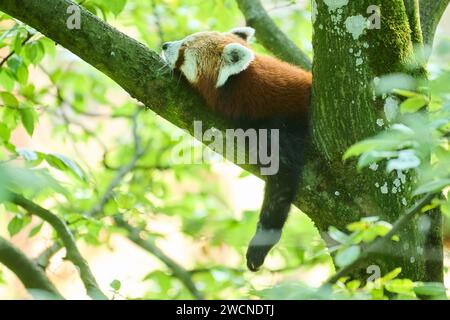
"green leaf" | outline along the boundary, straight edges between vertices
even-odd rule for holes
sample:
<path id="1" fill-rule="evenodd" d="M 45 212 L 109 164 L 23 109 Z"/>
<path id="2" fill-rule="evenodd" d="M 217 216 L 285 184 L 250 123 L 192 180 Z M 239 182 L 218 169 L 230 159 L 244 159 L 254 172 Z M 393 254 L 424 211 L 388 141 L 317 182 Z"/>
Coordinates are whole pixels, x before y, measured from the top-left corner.
<path id="1" fill-rule="evenodd" d="M 14 88 L 15 80 L 14 78 L 9 71 L 11 70 L 1 69 L 0 70 L 0 85 L 3 86 L 4 89 L 10 92 L 12 92 Z"/>
<path id="2" fill-rule="evenodd" d="M 15 216 L 8 224 L 8 231 L 10 236 L 12 237 L 20 232 L 24 226 L 24 220 L 19 216 Z"/>
<path id="3" fill-rule="evenodd" d="M 117 279 L 113 280 L 110 284 L 110 287 L 116 291 L 119 291 L 121 287 L 121 282 L 118 280 Z"/>
<path id="4" fill-rule="evenodd" d="M 3 123 L 0 123 L 0 140 L 4 141 L 5 142 L 9 141 L 11 133 L 10 129 Z"/>
<path id="5" fill-rule="evenodd" d="M 418 195 L 426 193 L 435 192 L 440 191 L 449 186 L 450 186 L 450 179 L 441 179 L 433 181 L 424 184 L 415 189 L 413 195 Z"/>
<path id="6" fill-rule="evenodd" d="M 25 55 L 27 59 L 28 59 L 30 63 L 36 65 L 41 61 L 45 54 L 45 49 L 43 43 L 40 41 L 35 41 L 33 42 L 28 44 L 25 48 Z"/>
<path id="7" fill-rule="evenodd" d="M 30 108 L 22 108 L 24 109 L 19 109 L 21 117 L 21 120 L 24 127 L 29 135 L 32 136 L 34 131 L 35 125 L 35 121 L 34 110 Z"/>
<path id="8" fill-rule="evenodd" d="M 329 229 L 328 233 L 331 238 L 340 243 L 346 243 L 349 241 L 350 237 L 346 234 L 343 232 L 332 226 Z"/>
<path id="9" fill-rule="evenodd" d="M 408 279 L 395 279 L 385 284 L 386 291 L 387 290 L 393 293 L 403 294 L 407 294 L 408 295 L 413 293 L 414 286 L 414 282 L 412 280 Z"/>
<path id="10" fill-rule="evenodd" d="M 46 160 L 49 165 L 53 167 L 62 171 L 67 171 L 72 173 L 79 178 L 86 181 L 86 177 L 82 169 L 72 160 L 63 155 L 56 153 L 51 153 L 49 154 L 42 154 L 44 159 Z"/>
<path id="11" fill-rule="evenodd" d="M 130 209 L 134 208 L 136 202 L 136 198 L 133 194 L 127 193 L 128 194 L 122 193 L 121 193 L 116 196 L 116 201 L 118 208 L 125 209 Z"/>
<path id="12" fill-rule="evenodd" d="M 0 97 L 2 98 L 4 106 L 8 107 L 17 108 L 19 104 L 19 103 L 16 97 L 10 93 L 8 92 L 0 92 Z"/>
<path id="13" fill-rule="evenodd" d="M 28 69 L 26 65 L 25 64 L 21 64 L 18 68 L 17 70 L 16 77 L 20 84 L 24 85 L 27 83 L 29 75 Z"/>
<path id="14" fill-rule="evenodd" d="M 110 199 L 105 205 L 103 210 L 103 214 L 107 216 L 117 215 L 119 211 L 119 208 L 115 199 Z"/>
<path id="15" fill-rule="evenodd" d="M 369 152 L 371 153 L 370 157 L 373 159 L 363 162 L 370 163 L 378 159 L 392 157 L 397 154 L 386 150 L 391 150 L 398 146 L 403 140 L 398 136 L 393 135 L 387 136 L 388 135 L 378 136 L 378 137 L 365 140 L 357 143 L 349 148 L 343 156 L 343 160 L 347 160 L 351 157 L 358 156 L 364 153 Z M 382 151 L 377 151 L 378 150 L 384 150 Z"/>
<path id="16" fill-rule="evenodd" d="M 370 227 L 370 224 L 368 222 L 364 221 L 356 221 L 358 222 L 349 223 L 351 224 L 347 225 L 347 229 L 352 232 L 357 231 L 361 231 L 365 230 Z"/>
<path id="17" fill-rule="evenodd" d="M 43 48 L 43 54 L 50 55 L 51 57 L 55 57 L 56 53 L 56 46 L 54 41 L 48 38 L 43 38 L 39 40 L 39 43 L 41 43 Z"/>
<path id="18" fill-rule="evenodd" d="M 32 43 L 26 47 L 26 52 L 25 50 L 26 56 L 30 61 L 32 63 L 34 62 L 37 57 L 38 53 L 38 49 L 37 46 Z"/>
<path id="19" fill-rule="evenodd" d="M 44 223 L 39 223 L 39 224 L 32 228 L 28 235 L 29 239 L 30 238 L 38 234 L 42 228 L 43 224 Z"/>
<path id="20" fill-rule="evenodd" d="M 395 278 L 401 273 L 402 269 L 399 267 L 390 272 L 384 276 L 382 278 L 382 282 L 384 283 L 389 281 Z"/>
<path id="21" fill-rule="evenodd" d="M 403 102 L 400 106 L 400 109 L 402 113 L 412 113 L 416 112 L 425 106 L 429 103 L 429 99 L 423 95 L 419 95 L 408 99 Z"/>
<path id="22" fill-rule="evenodd" d="M 353 281 L 349 281 L 346 285 L 347 289 L 351 290 L 351 291 L 355 290 L 359 288 L 361 284 L 361 281 L 359 280 L 351 280 Z"/>
<path id="23" fill-rule="evenodd" d="M 111 1 L 107 0 L 109 1 L 107 2 L 109 10 L 116 16 L 123 10 L 126 4 L 126 0 L 119 0 Z"/>
<path id="24" fill-rule="evenodd" d="M 38 192 L 50 188 L 57 192 L 67 196 L 68 192 L 45 170 L 37 169 L 17 168 L 7 166 L 6 170 L 2 170 L 2 182 L 6 189 L 11 189 L 17 192 L 22 192 L 25 190 L 31 190 L 34 192 Z"/>
<path id="25" fill-rule="evenodd" d="M 412 98 L 417 96 L 420 95 L 416 92 L 411 91 L 407 90 L 398 89 L 394 89 L 393 92 L 394 93 L 401 96 L 408 98 Z"/>
<path id="26" fill-rule="evenodd" d="M 441 283 L 437 282 L 430 282 L 426 283 L 422 283 L 417 286 L 414 288 L 414 292 L 418 295 L 422 296 L 426 296 L 437 297 L 446 299 L 446 290 L 445 286 Z"/>
<path id="27" fill-rule="evenodd" d="M 35 161 L 39 159 L 39 154 L 31 150 L 23 148 L 16 148 L 16 153 L 20 156 L 27 161 Z"/>
<path id="28" fill-rule="evenodd" d="M 21 32 L 18 32 L 12 44 L 12 45 L 14 49 L 15 54 L 20 55 L 22 47 L 22 45 L 24 41 L 24 39 Z"/>
<path id="29" fill-rule="evenodd" d="M 337 266 L 341 267 L 341 268 L 346 266 L 350 264 L 355 261 L 359 257 L 360 253 L 360 247 L 355 245 L 347 248 L 338 252 L 335 259 Z"/>

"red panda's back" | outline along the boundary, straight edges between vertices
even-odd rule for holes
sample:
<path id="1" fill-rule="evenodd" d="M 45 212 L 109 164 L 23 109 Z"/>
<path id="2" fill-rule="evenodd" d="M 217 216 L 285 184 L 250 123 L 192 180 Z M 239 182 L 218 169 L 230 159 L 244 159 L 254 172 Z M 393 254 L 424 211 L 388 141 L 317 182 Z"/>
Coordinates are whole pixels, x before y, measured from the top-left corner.
<path id="1" fill-rule="evenodd" d="M 217 93 L 212 95 L 207 99 L 214 109 L 232 118 L 248 118 L 252 119 L 265 118 L 270 118 L 280 116 L 284 116 L 301 119 L 306 119 L 310 105 L 312 81 L 312 77 L 311 73 L 271 57 L 258 55 L 256 58 L 246 70 L 237 75 L 232 76 L 225 85 L 217 89 Z"/>

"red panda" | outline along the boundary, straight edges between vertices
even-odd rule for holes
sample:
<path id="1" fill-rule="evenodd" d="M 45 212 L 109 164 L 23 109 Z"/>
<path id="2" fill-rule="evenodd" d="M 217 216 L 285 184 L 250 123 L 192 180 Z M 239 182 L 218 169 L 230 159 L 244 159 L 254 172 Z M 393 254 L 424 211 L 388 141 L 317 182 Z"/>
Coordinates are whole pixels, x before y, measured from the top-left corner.
<path id="1" fill-rule="evenodd" d="M 168 42 L 163 45 L 162 56 L 171 69 L 179 71 L 187 80 L 203 97 L 209 107 L 225 117 L 235 120 L 237 127 L 279 129 L 279 156 L 280 164 L 278 173 L 266 177 L 265 193 L 256 234 L 251 241 L 246 255 L 248 268 L 252 271 L 257 271 L 262 264 L 271 248 L 278 242 L 300 182 L 300 174 L 303 164 L 305 147 L 309 134 L 309 115 L 312 81 L 311 73 L 272 57 L 257 54 L 250 48 L 248 41 L 256 31 L 249 27 L 234 29 L 227 33 L 213 32 L 199 32 L 178 41 Z"/>

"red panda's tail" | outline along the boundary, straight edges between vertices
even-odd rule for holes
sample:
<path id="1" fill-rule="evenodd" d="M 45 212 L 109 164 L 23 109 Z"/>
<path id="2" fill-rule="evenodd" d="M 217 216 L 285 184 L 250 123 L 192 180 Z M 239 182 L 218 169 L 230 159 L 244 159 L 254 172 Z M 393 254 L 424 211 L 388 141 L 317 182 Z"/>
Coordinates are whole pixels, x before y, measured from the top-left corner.
<path id="1" fill-rule="evenodd" d="M 256 232 L 249 245 L 246 256 L 247 260 L 247 267 L 252 271 L 257 271 L 264 262 L 267 255 L 271 249 L 280 239 L 283 227 L 287 219 L 291 204 L 295 198 L 298 188 L 304 160 L 304 152 L 308 137 L 308 130 L 307 126 L 293 128 L 285 123 L 280 126 L 279 157 L 279 171 L 276 175 L 267 176 L 264 197 L 259 220 Z M 294 126 L 300 126 L 303 124 L 295 123 Z"/>

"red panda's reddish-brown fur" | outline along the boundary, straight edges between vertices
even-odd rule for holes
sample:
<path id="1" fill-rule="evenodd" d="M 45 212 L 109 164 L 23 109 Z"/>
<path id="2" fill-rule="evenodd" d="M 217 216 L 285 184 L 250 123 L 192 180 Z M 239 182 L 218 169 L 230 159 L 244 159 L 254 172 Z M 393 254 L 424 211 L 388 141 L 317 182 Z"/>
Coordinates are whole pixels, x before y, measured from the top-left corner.
<path id="1" fill-rule="evenodd" d="M 254 60 L 247 69 L 237 75 L 231 76 L 225 85 L 215 90 L 210 90 L 211 96 L 207 98 L 211 104 L 220 112 L 225 114 L 233 118 L 248 118 L 252 119 L 265 118 L 270 118 L 280 116 L 284 116 L 302 119 L 306 119 L 310 104 L 310 100 L 312 80 L 312 75 L 308 72 L 304 71 L 289 64 L 267 56 L 261 56 L 257 55 Z"/>
<path id="2" fill-rule="evenodd" d="M 217 77 L 220 66 L 220 58 L 224 47 L 230 43 L 239 43 L 249 48 L 246 41 L 235 35 L 231 34 L 225 35 L 217 33 L 209 33 L 204 36 L 199 36 L 195 41 L 200 44 L 199 49 L 199 72 L 197 82 L 193 84 L 205 99 L 208 105 L 219 113 L 231 118 L 246 118 L 250 119 L 269 118 L 280 116 L 285 116 L 301 120 L 306 120 L 310 104 L 312 81 L 311 73 L 272 57 L 255 54 L 255 58 L 247 68 L 239 74 L 231 76 L 223 86 L 216 88 Z M 178 70 L 184 62 L 184 47 L 182 45 L 176 66 Z"/>

